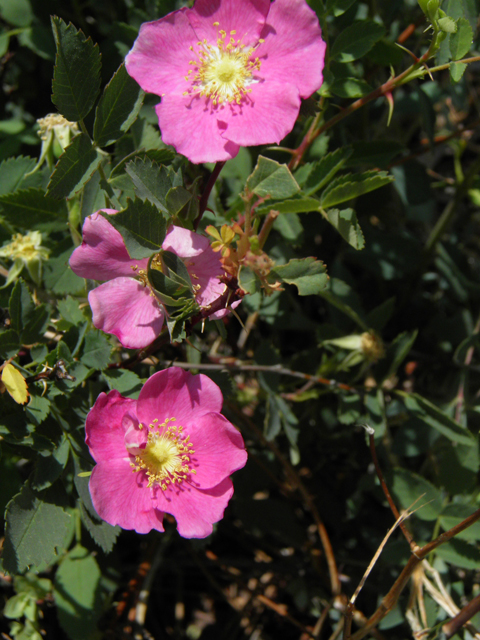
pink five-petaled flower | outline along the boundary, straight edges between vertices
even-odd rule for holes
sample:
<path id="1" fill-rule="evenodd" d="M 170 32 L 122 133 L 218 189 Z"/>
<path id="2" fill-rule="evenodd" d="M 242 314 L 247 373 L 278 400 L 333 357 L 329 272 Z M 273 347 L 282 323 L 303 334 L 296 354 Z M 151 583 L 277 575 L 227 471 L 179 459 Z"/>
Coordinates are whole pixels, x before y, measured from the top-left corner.
<path id="1" fill-rule="evenodd" d="M 302 0 L 197 0 L 192 9 L 180 9 L 159 20 L 142 25 L 138 38 L 126 59 L 126 69 L 144 90 L 162 96 L 161 102 L 156 108 L 163 140 L 194 163 L 224 161 L 234 157 L 241 146 L 278 143 L 291 131 L 298 115 L 301 99 L 311 96 L 322 85 L 325 48 L 316 14 Z"/>
<path id="2" fill-rule="evenodd" d="M 132 259 L 128 253 L 121 234 L 98 212 L 85 219 L 83 227 L 83 242 L 73 253 L 69 262 L 73 271 L 81 277 L 105 282 L 90 292 L 88 298 L 92 310 L 94 327 L 117 336 L 123 346 L 129 348 L 142 348 L 148 346 L 161 332 L 165 317 L 165 310 L 148 286 L 146 275 L 148 259 Z M 227 286 L 218 279 L 224 272 L 219 257 L 210 247 L 208 239 L 192 231 L 171 225 L 161 247 L 182 258 L 193 283 L 196 302 L 202 307 L 208 307 L 225 292 Z M 217 319 L 229 312 L 225 308 L 210 317 Z M 104 209 L 107 214 L 115 214 L 114 210 Z"/>
<path id="3" fill-rule="evenodd" d="M 89 487 L 94 507 L 101 518 L 112 525 L 145 533 L 153 529 L 164 531 L 162 523 L 164 512 L 175 516 L 179 535 L 189 538 L 204 538 L 212 532 L 212 525 L 220 520 L 233 493 L 233 486 L 229 475 L 246 465 L 247 455 L 242 437 L 235 427 L 220 414 L 223 399 L 219 387 L 204 375 L 195 375 L 175 367 L 151 375 L 144 385 L 137 400 L 125 398 L 119 392 L 101 393 L 86 419 L 86 442 L 96 463 L 90 478 Z"/>

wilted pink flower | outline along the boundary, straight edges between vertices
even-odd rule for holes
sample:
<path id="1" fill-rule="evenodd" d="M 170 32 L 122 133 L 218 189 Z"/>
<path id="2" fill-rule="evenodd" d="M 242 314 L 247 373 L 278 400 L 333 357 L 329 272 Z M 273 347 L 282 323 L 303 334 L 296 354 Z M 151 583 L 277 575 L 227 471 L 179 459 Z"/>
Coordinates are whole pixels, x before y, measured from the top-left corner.
<path id="1" fill-rule="evenodd" d="M 233 485 L 229 476 L 246 464 L 247 457 L 242 437 L 235 427 L 220 414 L 223 400 L 219 387 L 204 375 L 193 375 L 178 368 L 174 367 L 154 374 L 144 385 L 137 400 L 124 398 L 116 391 L 101 393 L 86 419 L 86 442 L 96 463 L 91 476 L 89 486 L 94 507 L 101 518 L 112 525 L 145 533 L 153 529 L 164 531 L 162 523 L 164 512 L 175 516 L 179 535 L 190 538 L 204 538 L 212 532 L 212 525 L 220 520 L 233 493 Z"/>
<path id="2" fill-rule="evenodd" d="M 325 47 L 316 15 L 303 0 L 196 0 L 193 9 L 180 9 L 159 20 L 142 25 L 138 38 L 126 59 L 126 69 L 144 90 L 161 96 L 162 100 L 156 109 L 164 142 L 173 146 L 194 163 L 222 161 L 232 158 L 238 153 L 239 147 L 280 142 L 292 129 L 298 115 L 301 100 L 318 90 L 322 84 Z"/>
<path id="3" fill-rule="evenodd" d="M 73 271 L 81 277 L 105 282 L 90 292 L 88 298 L 93 314 L 93 325 L 104 332 L 116 335 L 124 347 L 131 348 L 142 348 L 148 345 L 160 334 L 165 318 L 165 310 L 148 286 L 146 275 L 148 259 L 132 259 L 128 253 L 121 234 L 98 212 L 85 219 L 83 227 L 83 244 L 76 248 L 70 259 L 70 265 Z M 218 255 L 211 249 L 208 239 L 192 231 L 171 225 L 161 247 L 183 259 L 194 286 L 196 302 L 202 307 L 207 307 L 225 292 L 226 285 L 218 279 L 224 274 Z M 222 310 L 211 316 L 217 318 L 229 312 Z M 105 213 L 114 214 L 114 210 L 104 209 Z"/>

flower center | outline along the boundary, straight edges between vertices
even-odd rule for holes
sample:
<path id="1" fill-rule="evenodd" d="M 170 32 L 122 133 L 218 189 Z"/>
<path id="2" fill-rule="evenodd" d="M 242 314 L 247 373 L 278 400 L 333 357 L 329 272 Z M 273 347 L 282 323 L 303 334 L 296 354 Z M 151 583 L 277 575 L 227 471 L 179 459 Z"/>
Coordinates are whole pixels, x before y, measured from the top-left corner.
<path id="1" fill-rule="evenodd" d="M 142 452 L 135 456 L 135 463 L 130 463 L 134 472 L 144 471 L 148 478 L 147 487 L 151 487 L 155 484 L 159 485 L 164 492 L 170 484 L 180 484 L 187 479 L 188 474 L 196 474 L 195 470 L 190 467 L 190 456 L 195 453 L 192 445 L 189 441 L 189 436 L 182 436 L 183 426 L 168 425 L 169 422 L 175 422 L 176 418 L 169 418 L 163 423 L 158 425 L 158 419 L 148 426 L 149 431 L 146 445 Z"/>
<path id="2" fill-rule="evenodd" d="M 247 48 L 241 41 L 234 38 L 236 31 L 230 31 L 228 39 L 225 30 L 219 30 L 216 45 L 209 44 L 206 39 L 197 43 L 198 51 L 191 45 L 190 49 L 197 55 L 197 60 L 192 60 L 188 63 L 193 66 L 185 78 L 192 85 L 183 95 L 190 95 L 199 94 L 212 100 L 214 105 L 221 104 L 225 102 L 240 104 L 241 100 L 252 90 L 247 87 L 256 81 L 253 76 L 254 72 L 259 70 L 261 65 L 259 58 L 253 58 L 252 55 L 256 47 Z M 217 21 L 214 26 L 220 26 Z M 260 38 L 259 43 L 264 42 Z"/>

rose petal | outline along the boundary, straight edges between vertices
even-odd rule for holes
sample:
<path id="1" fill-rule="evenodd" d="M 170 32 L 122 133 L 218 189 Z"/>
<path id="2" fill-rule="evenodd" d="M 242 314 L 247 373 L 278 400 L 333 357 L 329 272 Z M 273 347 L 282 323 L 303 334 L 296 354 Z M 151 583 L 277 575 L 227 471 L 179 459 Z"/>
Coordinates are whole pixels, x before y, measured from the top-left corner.
<path id="1" fill-rule="evenodd" d="M 131 413 L 135 414 L 137 400 L 124 398 L 118 391 L 114 390 L 106 394 L 101 392 L 86 419 L 86 442 L 92 456 L 96 462 L 103 460 L 124 459 L 126 455 L 124 443 L 125 431 L 123 420 L 125 416 Z"/>
<path id="2" fill-rule="evenodd" d="M 137 416 L 141 423 L 147 425 L 152 423 L 155 418 L 162 424 L 165 419 L 175 417 L 178 424 L 184 426 L 192 420 L 197 420 L 202 414 L 220 411 L 223 403 L 223 398 L 219 387 L 205 375 L 193 375 L 177 367 L 173 367 L 156 373 L 147 380 L 140 393 L 137 403 Z"/>
<path id="3" fill-rule="evenodd" d="M 148 533 L 152 528 L 163 532 L 163 514 L 157 507 L 157 501 L 152 494 L 151 490 L 147 488 L 145 474 L 133 471 L 128 460 L 117 460 L 103 461 L 96 465 L 90 478 L 89 487 L 93 504 L 99 516 L 113 526 L 117 525 L 125 529 L 132 529 L 140 533 Z"/>
<path id="4" fill-rule="evenodd" d="M 215 486 L 234 472 L 244 466 L 247 460 L 247 454 L 245 450 L 243 439 L 239 431 L 219 413 L 209 413 L 191 420 L 185 431 L 189 436 L 195 452 L 192 456 L 190 466 L 197 473 L 190 475 L 191 484 L 200 489 L 208 489 Z"/>
<path id="5" fill-rule="evenodd" d="M 272 3 L 264 31 L 261 35 L 266 41 L 257 48 L 256 53 L 261 62 L 260 74 L 268 81 L 273 81 L 284 86 L 288 84 L 295 86 L 298 90 L 301 97 L 306 98 L 319 89 L 323 81 L 322 71 L 324 63 L 326 44 L 321 38 L 321 31 L 316 14 L 308 6 L 304 0 L 276 0 Z"/>
<path id="6" fill-rule="evenodd" d="M 136 266 L 140 269 L 147 269 L 148 259 L 135 260 L 130 258 L 121 235 L 100 213 L 97 212 L 85 219 L 82 232 L 83 236 L 82 245 L 76 248 L 72 254 L 69 263 L 71 268 L 78 276 L 89 279 L 104 281 L 121 276 L 131 277 L 133 273 L 132 268 Z M 106 209 L 105 212 L 110 214 L 117 213 L 113 210 Z"/>
<path id="7" fill-rule="evenodd" d="M 170 487 L 165 491 L 159 491 L 157 497 L 158 508 L 174 516 L 177 522 L 177 530 L 182 537 L 189 538 L 205 538 L 213 532 L 213 523 L 218 522 L 223 516 L 224 512 L 233 493 L 232 481 L 228 478 L 215 487 L 207 490 L 199 490 L 185 483 L 179 486 Z"/>
<path id="8" fill-rule="evenodd" d="M 160 334 L 164 320 L 164 313 L 158 301 L 150 294 L 150 290 L 132 278 L 117 278 L 101 285 L 89 293 L 88 299 L 93 313 L 93 325 L 105 332 L 116 335 L 124 347 L 131 348 L 142 348 L 147 346 Z"/>

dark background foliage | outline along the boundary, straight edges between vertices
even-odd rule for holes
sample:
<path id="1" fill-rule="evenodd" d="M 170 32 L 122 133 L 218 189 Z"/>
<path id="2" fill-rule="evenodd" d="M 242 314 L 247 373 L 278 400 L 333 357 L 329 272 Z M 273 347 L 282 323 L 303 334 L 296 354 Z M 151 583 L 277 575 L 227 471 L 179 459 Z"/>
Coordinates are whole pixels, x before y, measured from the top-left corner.
<path id="1" fill-rule="evenodd" d="M 278 263 L 312 256 L 325 263 L 329 277 L 314 295 L 301 295 L 293 284 L 267 298 L 253 288 L 237 311 L 246 329 L 231 315 L 219 327 L 195 325 L 187 342 L 158 344 L 145 358 L 134 355 L 91 327 L 84 282 L 65 267 L 85 217 L 106 203 L 96 175 L 73 197 L 56 199 L 47 217 L 36 199 L 37 217 L 19 219 L 12 210 L 9 157 L 39 157 L 40 149 L 36 120 L 55 110 L 50 99 L 55 52 L 49 16 L 60 16 L 98 44 L 102 56 L 101 83 L 104 88 L 130 49 L 142 22 L 159 18 L 180 5 L 169 1 L 107 0 L 103 2 L 0 0 L 0 72 L 3 96 L 0 117 L 0 241 L 10 243 L 12 234 L 38 228 L 50 253 L 40 286 L 28 274 L 0 291 L 2 312 L 1 357 L 13 360 L 29 383 L 30 403 L 22 408 L 5 392 L 0 398 L 1 472 L 0 501 L 7 510 L 2 575 L 4 614 L 0 624 L 6 638 L 42 638 L 279 638 L 338 637 L 347 602 L 394 519 L 378 481 L 363 423 L 373 426 L 378 458 L 399 509 L 419 508 L 406 525 L 420 547 L 478 509 L 480 261 L 480 197 L 478 60 L 460 73 L 458 65 L 415 78 L 393 90 L 394 112 L 383 94 L 323 131 L 309 146 L 294 175 L 302 191 L 293 197 L 275 198 L 280 214 L 266 245 L 267 254 Z M 225 394 L 224 415 L 242 431 L 249 453 L 248 465 L 234 476 L 235 496 L 211 538 L 195 542 L 178 538 L 173 518 L 167 518 L 166 533 L 142 536 L 103 525 L 92 510 L 85 476 L 93 464 L 83 443 L 85 416 L 99 393 L 113 387 L 135 398 L 144 379 L 173 362 L 182 362 L 211 376 Z M 421 7 L 412 0 L 312 0 L 329 43 L 329 58 L 320 101 L 306 100 L 296 127 L 280 146 L 297 150 L 321 106 L 320 126 L 409 66 L 413 59 L 397 42 L 419 58 L 428 49 L 432 35 Z M 439 626 L 454 613 L 434 580 L 437 575 L 458 609 L 480 594 L 479 523 L 427 556 L 433 572 L 424 564 L 372 637 L 402 639 L 424 629 L 427 637 L 439 637 Z M 212 167 L 189 165 L 166 149 L 158 136 L 152 96 L 147 96 L 134 126 L 108 148 L 108 182 L 123 206 L 134 189 L 123 171 L 112 178 L 111 169 L 128 154 L 144 147 L 154 160 L 182 170 L 187 190 L 204 185 Z M 221 172 L 202 223 L 220 226 L 242 216 L 244 204 L 239 196 L 260 155 L 282 164 L 292 157 L 280 148 L 243 149 Z M 341 200 L 344 224 L 327 217 L 335 205 L 294 210 L 292 203 L 310 195 L 324 200 L 330 183 L 307 191 L 322 158 L 341 149 L 345 155 L 336 178 L 351 171 L 367 184 L 385 170 L 391 178 Z M 410 548 L 398 529 L 387 543 L 356 603 L 355 630 L 373 613 L 410 558 Z M 442 10 L 472 35 L 464 58 L 478 53 L 477 0 L 443 0 Z M 325 525 L 338 569 L 341 594 L 333 592 L 326 548 L 318 534 Z M 21 185 L 44 192 L 53 171 L 46 165 Z M 449 33 L 428 66 L 446 65 L 452 58 Z M 375 358 L 359 341 L 367 333 L 377 349 Z M 53 369 L 45 388 L 38 376 L 46 364 Z M 92 135 L 95 112 L 85 117 L 85 129 Z M 61 359 L 73 381 L 54 369 Z"/>

